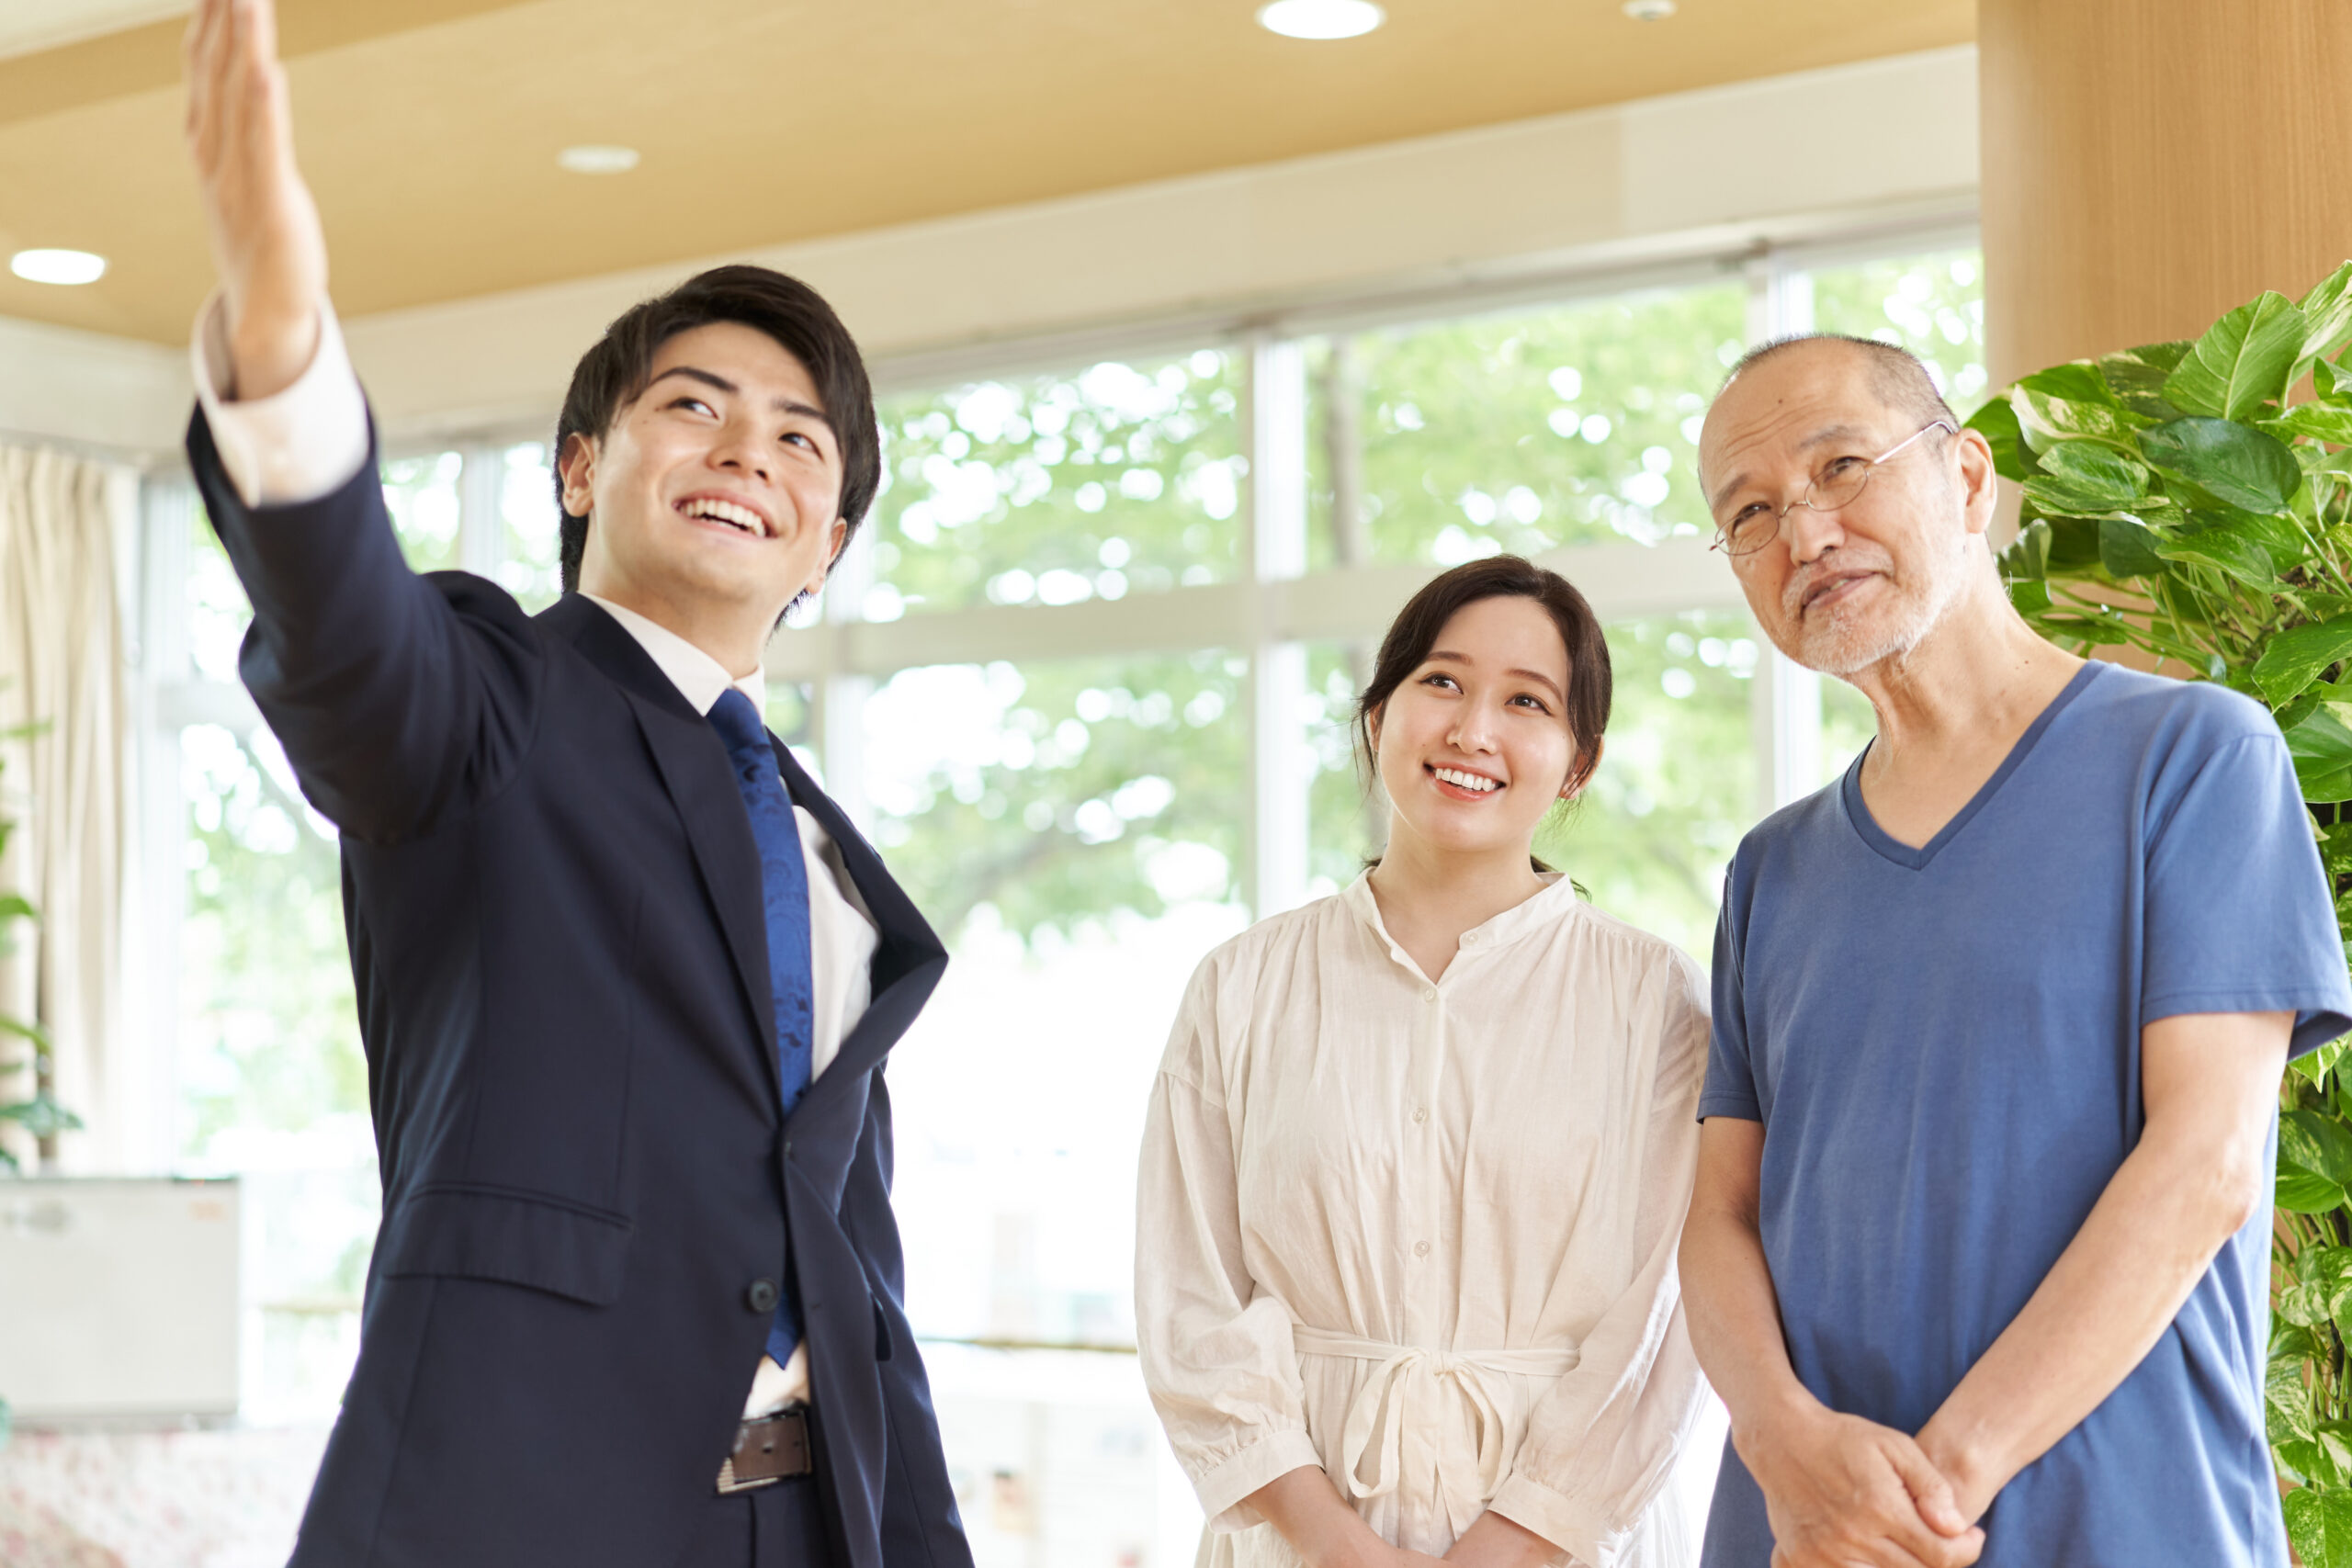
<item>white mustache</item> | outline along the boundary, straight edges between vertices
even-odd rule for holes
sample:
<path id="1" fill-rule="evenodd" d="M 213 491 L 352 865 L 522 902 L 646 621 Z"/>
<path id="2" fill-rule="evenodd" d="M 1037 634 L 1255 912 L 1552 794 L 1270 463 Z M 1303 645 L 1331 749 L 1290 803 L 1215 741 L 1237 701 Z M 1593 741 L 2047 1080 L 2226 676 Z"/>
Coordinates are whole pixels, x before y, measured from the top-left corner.
<path id="1" fill-rule="evenodd" d="M 1893 558 L 1883 551 L 1856 552 L 1849 547 L 1838 550 L 1794 574 L 1783 588 L 1782 605 L 1784 615 L 1792 620 L 1802 617 L 1806 598 L 1824 580 L 1854 571 L 1875 572 L 1893 578 Z"/>

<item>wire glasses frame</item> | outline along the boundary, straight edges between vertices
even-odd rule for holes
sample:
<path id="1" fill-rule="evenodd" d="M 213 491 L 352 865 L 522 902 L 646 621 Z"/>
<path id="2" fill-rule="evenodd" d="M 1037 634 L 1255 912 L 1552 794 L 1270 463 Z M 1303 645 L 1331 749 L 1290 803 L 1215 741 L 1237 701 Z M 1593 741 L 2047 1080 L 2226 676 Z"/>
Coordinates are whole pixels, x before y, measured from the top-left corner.
<path id="1" fill-rule="evenodd" d="M 1734 519 L 1729 525 L 1719 525 L 1711 547 L 1735 558 L 1759 551 L 1778 537 L 1789 513 L 1801 505 L 1824 513 L 1838 511 L 1859 498 L 1875 468 L 1896 457 L 1937 428 L 1956 435 L 1956 427 L 1949 420 L 1935 420 L 1874 458 L 1838 457 L 1809 482 L 1803 495 L 1774 513 L 1770 508 Z"/>

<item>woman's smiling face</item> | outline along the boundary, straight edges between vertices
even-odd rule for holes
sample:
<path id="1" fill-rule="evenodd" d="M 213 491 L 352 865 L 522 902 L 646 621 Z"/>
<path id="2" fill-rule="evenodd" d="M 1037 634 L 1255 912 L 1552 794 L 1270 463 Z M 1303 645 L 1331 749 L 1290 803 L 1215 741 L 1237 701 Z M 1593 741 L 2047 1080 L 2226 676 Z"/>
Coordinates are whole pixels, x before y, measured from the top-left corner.
<path id="1" fill-rule="evenodd" d="M 1570 674 L 1566 648 L 1551 613 L 1532 598 L 1501 595 L 1466 604 L 1447 621 L 1425 659 L 1389 696 L 1373 722 L 1376 769 L 1402 829 L 1447 853 L 1509 851 L 1524 855 L 1546 811 L 1576 784 L 1577 757 L 1566 714 Z"/>

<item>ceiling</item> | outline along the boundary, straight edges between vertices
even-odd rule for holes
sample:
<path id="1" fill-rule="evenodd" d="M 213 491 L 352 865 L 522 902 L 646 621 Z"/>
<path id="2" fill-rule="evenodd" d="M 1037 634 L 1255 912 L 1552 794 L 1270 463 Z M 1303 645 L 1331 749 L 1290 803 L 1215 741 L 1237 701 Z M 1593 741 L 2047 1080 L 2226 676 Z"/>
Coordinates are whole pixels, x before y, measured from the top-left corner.
<path id="1" fill-rule="evenodd" d="M 1387 0 L 1388 25 L 1361 39 L 1313 44 L 1273 37 L 1252 24 L 1252 0 L 279 0 L 301 158 L 328 229 L 338 308 L 356 315 L 1460 129 L 1969 41 L 1975 0 L 1685 0 L 1670 20 L 1635 22 L 1612 0 Z M 43 288 L 0 273 L 0 313 L 166 343 L 180 341 L 210 278 L 201 221 L 179 140 L 179 10 L 156 0 L 0 0 L 0 251 L 65 245 L 107 255 L 109 274 L 85 288 Z M 628 144 L 643 154 L 630 174 L 580 176 L 557 168 L 557 151 L 579 142 Z"/>

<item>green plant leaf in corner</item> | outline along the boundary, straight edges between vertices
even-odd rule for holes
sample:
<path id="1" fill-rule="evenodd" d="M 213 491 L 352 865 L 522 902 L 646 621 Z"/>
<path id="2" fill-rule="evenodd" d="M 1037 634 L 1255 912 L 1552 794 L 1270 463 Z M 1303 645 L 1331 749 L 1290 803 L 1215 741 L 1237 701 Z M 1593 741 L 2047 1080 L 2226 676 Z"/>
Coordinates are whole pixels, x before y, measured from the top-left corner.
<path id="1" fill-rule="evenodd" d="M 2335 353 L 2352 338 L 2352 261 L 2346 261 L 2313 288 L 2299 306 L 2306 321 L 2306 333 L 2293 379 L 2298 379 L 2314 362 Z"/>
<path id="2" fill-rule="evenodd" d="M 2179 479 L 2228 504 L 2256 513 L 2284 511 L 2303 481 L 2302 472 L 2290 449 L 2272 435 L 2227 419 L 2191 416 L 2139 432 L 2139 449 L 2151 467 Z"/>
<path id="3" fill-rule="evenodd" d="M 2262 421 L 2259 427 L 2283 440 L 2304 435 L 2335 446 L 2352 446 L 2352 408 L 2336 403 L 2311 402 L 2292 406 L 2277 418 Z"/>
<path id="4" fill-rule="evenodd" d="M 1964 427 L 1980 432 L 1991 448 L 1996 472 L 2003 479 L 2022 482 L 2040 471 L 2040 464 L 2032 449 L 2026 445 L 2016 412 L 2006 395 L 1991 398 L 1970 417 Z"/>
<path id="5" fill-rule="evenodd" d="M 2097 440 L 2128 455 L 2133 451 L 2133 433 L 2150 422 L 2109 400 L 2082 401 L 2054 396 L 2021 383 L 2010 390 L 2008 399 L 2026 445 L 2037 454 L 2045 454 L 2056 445 L 2070 440 Z"/>
<path id="6" fill-rule="evenodd" d="M 2277 591 L 2277 568 L 2272 556 L 2259 539 L 2224 524 L 2161 536 L 2151 533 L 2149 545 L 2162 559 L 2211 565 L 2259 592 L 2269 592 Z"/>
<path id="7" fill-rule="evenodd" d="M 2281 294 L 2267 290 L 2257 299 L 2228 313 L 2207 331 L 2165 383 L 2165 399 L 2191 414 L 2234 420 L 2254 413 L 2264 402 L 2282 400 L 2302 353 L 2308 324 L 2301 310 Z"/>
<path id="8" fill-rule="evenodd" d="M 2305 800 L 2325 804 L 2352 798 L 2352 733 L 2337 712 L 2337 705 L 2323 703 L 2285 734 L 2299 783 Z M 2282 1122 L 2281 1164 L 2290 1164 L 2286 1151 L 2284 1125 Z"/>
<path id="9" fill-rule="evenodd" d="M 2164 383 L 2193 347 L 2191 342 L 2182 340 L 2140 346 L 2103 356 L 2096 363 L 2120 405 L 2152 420 L 2167 421 L 2180 417 L 2184 412 L 2163 397 Z"/>
<path id="10" fill-rule="evenodd" d="M 2087 441 L 2061 442 L 2041 454 L 2042 474 L 2025 481 L 2025 501 L 2042 514 L 2092 516 L 2132 508 L 2147 493 L 2151 475 L 2146 465 L 2109 446 Z"/>
<path id="11" fill-rule="evenodd" d="M 2341 1060 L 2347 1043 L 2340 1039 L 2291 1059 L 2289 1067 L 2316 1085 L 2324 1083 L 2328 1075 Z"/>
<path id="12" fill-rule="evenodd" d="M 2139 521 L 2124 516 L 2109 516 L 2098 520 L 2100 560 L 2109 575 L 2119 580 L 2158 575 L 2165 570 L 2165 561 L 2154 547 L 2158 536 Z"/>
<path id="13" fill-rule="evenodd" d="M 2346 1205 L 2346 1198 L 2344 1189 L 2321 1178 L 2300 1172 L 2281 1172 L 2277 1179 L 2275 1206 L 2281 1211 L 2306 1213 L 2325 1213 Z"/>
<path id="14" fill-rule="evenodd" d="M 2043 369 L 2020 378 L 2015 385 L 2019 389 L 2074 402 L 2122 406 L 2098 366 L 2088 360 L 2079 360 Z"/>
<path id="15" fill-rule="evenodd" d="M 2327 667 L 2352 656 L 2352 615 L 2346 615 L 2294 627 L 2272 637 L 2253 670 L 2254 680 L 2274 709 L 2301 694 Z"/>
<path id="16" fill-rule="evenodd" d="M 2274 1355 L 2267 1369 L 2266 1401 L 2269 1407 L 2268 1426 L 2272 1441 L 2312 1440 L 2313 1434 L 2309 1398 L 2301 1358 L 2281 1358 Z"/>
<path id="17" fill-rule="evenodd" d="M 36 1094 L 31 1100 L 0 1106 L 0 1121 L 15 1122 L 34 1138 L 49 1138 L 67 1131 L 80 1130 L 85 1125 L 78 1117 L 47 1094 Z"/>
<path id="18" fill-rule="evenodd" d="M 2290 1543 L 2305 1568 L 2352 1568 L 2352 1493 L 2336 1486 L 2307 1485 L 2287 1495 L 2282 1503 Z"/>

